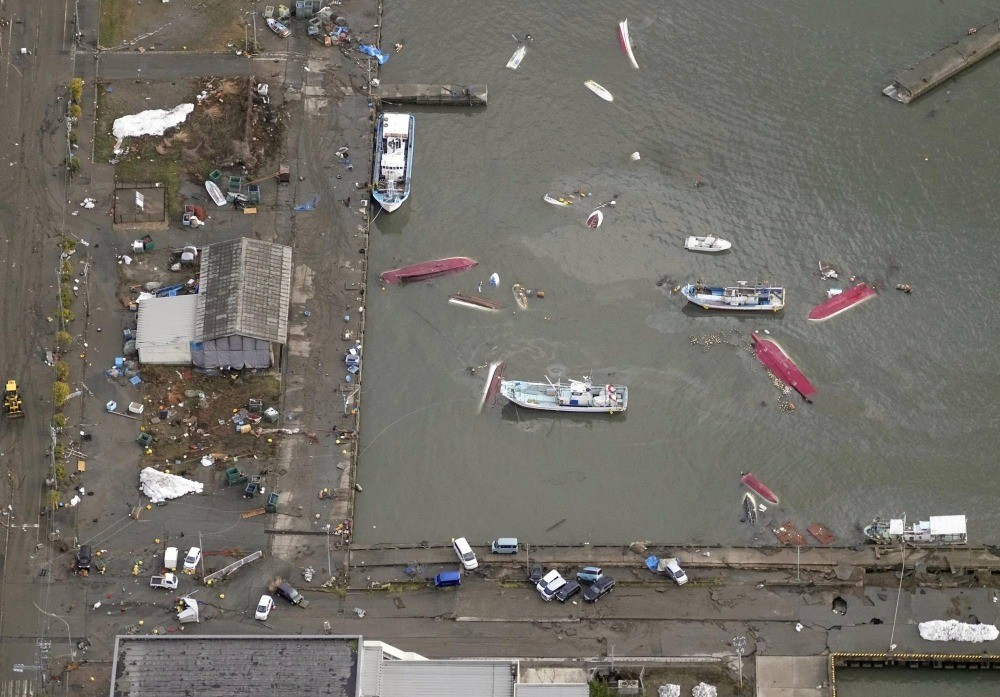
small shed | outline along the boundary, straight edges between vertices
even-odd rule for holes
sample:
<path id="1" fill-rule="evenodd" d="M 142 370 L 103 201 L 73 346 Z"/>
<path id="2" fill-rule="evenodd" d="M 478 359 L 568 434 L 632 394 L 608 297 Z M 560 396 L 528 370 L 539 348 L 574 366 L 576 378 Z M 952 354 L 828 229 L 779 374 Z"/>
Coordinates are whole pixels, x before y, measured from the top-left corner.
<path id="1" fill-rule="evenodd" d="M 136 333 L 136 346 L 141 364 L 189 364 L 191 360 L 191 344 L 195 337 L 195 320 L 198 303 L 198 295 L 180 295 L 180 296 L 144 299 L 139 303 Z"/>
<path id="2" fill-rule="evenodd" d="M 292 276 L 292 249 L 288 246 L 246 238 L 240 238 L 204 247 L 202 252 L 200 286 L 195 323 L 196 343 L 192 345 L 192 362 L 198 367 L 213 369 L 231 368 L 267 369 L 276 362 L 278 353 L 287 341 L 288 321 Z"/>

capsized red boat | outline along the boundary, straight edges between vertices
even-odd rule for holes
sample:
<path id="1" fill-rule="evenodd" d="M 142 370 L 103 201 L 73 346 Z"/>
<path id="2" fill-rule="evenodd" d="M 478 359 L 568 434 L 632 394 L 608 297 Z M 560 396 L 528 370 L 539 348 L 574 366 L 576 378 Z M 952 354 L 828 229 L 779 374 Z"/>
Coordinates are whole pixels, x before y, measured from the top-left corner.
<path id="1" fill-rule="evenodd" d="M 803 374 L 777 343 L 763 338 L 756 334 L 751 335 L 757 357 L 777 378 L 796 389 L 804 397 L 807 402 L 811 402 L 811 397 L 816 391 Z"/>
<path id="2" fill-rule="evenodd" d="M 875 291 L 863 282 L 847 290 L 812 308 L 808 315 L 808 319 L 812 321 L 824 321 L 841 313 L 875 296 Z"/>
<path id="3" fill-rule="evenodd" d="M 466 271 L 479 263 L 471 258 L 463 257 L 450 257 L 446 258 L 418 263 L 383 272 L 381 278 L 383 283 L 397 285 L 407 282 L 422 280 L 454 272 Z"/>
<path id="4" fill-rule="evenodd" d="M 764 499 L 772 504 L 777 505 L 779 501 L 778 498 L 771 489 L 764 484 L 757 476 L 749 472 L 742 474 L 741 479 L 745 485 Z"/>

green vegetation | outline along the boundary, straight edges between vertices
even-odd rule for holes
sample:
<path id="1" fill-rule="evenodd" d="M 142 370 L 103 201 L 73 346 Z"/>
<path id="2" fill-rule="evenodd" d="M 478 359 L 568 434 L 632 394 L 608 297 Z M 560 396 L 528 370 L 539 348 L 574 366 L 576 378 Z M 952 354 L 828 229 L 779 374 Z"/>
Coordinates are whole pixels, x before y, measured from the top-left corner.
<path id="1" fill-rule="evenodd" d="M 71 102 L 79 104 L 81 103 L 83 91 L 83 82 L 82 78 L 75 78 L 69 82 L 68 88 L 70 93 Z"/>
<path id="2" fill-rule="evenodd" d="M 56 480 L 61 483 L 66 480 L 67 474 L 65 466 L 58 462 L 55 467 L 55 472 Z M 56 457 L 61 458 L 64 453 L 64 447 L 60 444 L 56 446 Z"/>
<path id="3" fill-rule="evenodd" d="M 67 307 L 71 307 L 75 298 L 72 288 L 68 282 L 64 282 L 60 284 L 60 296 L 61 306 L 65 308 Z"/>
<path id="4" fill-rule="evenodd" d="M 69 349 L 72 344 L 72 336 L 68 332 L 60 330 L 56 334 L 56 340 L 57 346 L 60 350 L 65 351 Z"/>
<path id="5" fill-rule="evenodd" d="M 55 365 L 57 381 L 62 382 L 66 382 L 69 374 L 69 365 L 64 361 L 61 360 L 57 362 L 56 361 Z"/>
<path id="6" fill-rule="evenodd" d="M 590 697 L 617 697 L 617 690 L 612 689 L 608 683 L 596 680 L 593 680 L 588 683 L 589 687 L 589 693 Z"/>
<path id="7" fill-rule="evenodd" d="M 69 261 L 64 259 L 60 266 L 60 277 L 62 282 L 67 282 L 71 280 L 73 276 L 73 266 Z"/>
<path id="8" fill-rule="evenodd" d="M 67 167 L 72 175 L 76 173 L 81 169 L 81 162 L 77 156 L 70 156 L 67 161 Z"/>
<path id="9" fill-rule="evenodd" d="M 71 119 L 78 120 L 82 115 L 82 108 L 80 104 L 76 103 L 72 103 L 69 108 L 68 112 Z"/>
<path id="10" fill-rule="evenodd" d="M 62 323 L 64 324 L 68 324 L 74 321 L 75 316 L 70 308 L 63 308 L 60 314 Z"/>
<path id="11" fill-rule="evenodd" d="M 68 238 L 64 238 L 61 242 L 60 245 L 63 252 L 67 253 L 75 251 L 76 244 L 74 240 Z"/>
<path id="12" fill-rule="evenodd" d="M 58 510 L 61 497 L 59 491 L 55 489 L 50 489 L 48 496 L 49 506 L 53 511 Z"/>
<path id="13" fill-rule="evenodd" d="M 52 391 L 53 402 L 56 408 L 63 406 L 69 397 L 70 391 L 68 383 L 61 381 L 53 382 Z"/>
<path id="14" fill-rule="evenodd" d="M 61 413 L 56 413 L 53 418 L 52 425 L 56 430 L 61 431 L 66 428 L 67 420 L 65 414 Z"/>
<path id="15" fill-rule="evenodd" d="M 154 183 L 159 182 L 167 188 L 166 200 L 169 214 L 173 218 L 179 217 L 182 212 L 182 205 L 179 195 L 181 183 L 181 173 L 178 163 L 156 153 L 155 147 L 148 147 L 152 152 L 152 156 L 146 155 L 146 146 L 142 151 L 142 157 L 132 158 L 120 161 L 116 168 L 116 177 L 123 182 Z"/>

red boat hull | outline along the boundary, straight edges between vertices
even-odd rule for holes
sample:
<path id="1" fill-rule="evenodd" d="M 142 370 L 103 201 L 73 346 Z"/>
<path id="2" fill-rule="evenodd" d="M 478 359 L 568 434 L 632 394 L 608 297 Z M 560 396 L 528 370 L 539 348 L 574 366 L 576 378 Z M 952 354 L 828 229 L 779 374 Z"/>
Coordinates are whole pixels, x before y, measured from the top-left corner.
<path id="1" fill-rule="evenodd" d="M 764 484 L 760 479 L 751 473 L 746 473 L 741 476 L 741 479 L 745 485 L 771 504 L 777 505 L 779 501 L 778 498 L 771 489 Z"/>
<path id="2" fill-rule="evenodd" d="M 466 257 L 452 257 L 448 258 L 423 262 L 383 272 L 380 277 L 384 284 L 398 285 L 407 282 L 422 280 L 454 272 L 464 271 L 473 267 L 479 263 L 474 260 Z"/>
<path id="3" fill-rule="evenodd" d="M 841 313 L 875 296 L 875 292 L 866 283 L 861 283 L 856 286 L 843 292 L 816 306 L 809 312 L 808 319 L 812 321 L 824 321 Z"/>
<path id="4" fill-rule="evenodd" d="M 752 333 L 751 337 L 754 344 L 755 352 L 760 361 L 781 380 L 798 391 L 807 401 L 811 401 L 811 397 L 816 391 L 803 374 L 794 363 L 775 342 L 762 338 Z"/>

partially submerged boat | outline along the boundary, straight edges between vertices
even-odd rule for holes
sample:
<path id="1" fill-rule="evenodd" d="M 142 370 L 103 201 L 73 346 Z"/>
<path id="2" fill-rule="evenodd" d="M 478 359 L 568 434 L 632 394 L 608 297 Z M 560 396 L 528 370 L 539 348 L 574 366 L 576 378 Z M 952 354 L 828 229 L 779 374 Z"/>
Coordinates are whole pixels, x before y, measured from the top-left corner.
<path id="1" fill-rule="evenodd" d="M 413 159 L 413 139 L 415 122 L 413 114 L 399 113 L 382 113 L 378 121 L 373 164 L 373 183 L 372 196 L 386 212 L 391 212 L 399 208 L 410 194 Z"/>
<path id="2" fill-rule="evenodd" d="M 778 311 L 784 309 L 786 293 L 784 288 L 762 285 L 751 285 L 743 283 L 733 286 L 710 286 L 699 282 L 683 286 L 680 291 L 689 302 L 700 306 L 704 309 L 750 311 Z"/>
<path id="3" fill-rule="evenodd" d="M 524 286 L 516 282 L 512 287 L 512 293 L 516 303 L 520 309 L 525 310 L 528 308 L 527 291 Z"/>
<path id="4" fill-rule="evenodd" d="M 808 319 L 812 321 L 824 321 L 842 313 L 874 297 L 876 292 L 863 282 L 851 288 L 835 295 L 826 301 L 812 308 L 808 315 Z"/>
<path id="5" fill-rule="evenodd" d="M 601 226 L 603 222 L 603 212 L 600 210 L 594 210 L 588 217 L 585 224 L 589 228 L 595 229 Z"/>
<path id="6" fill-rule="evenodd" d="M 877 544 L 905 543 L 919 545 L 956 545 L 968 543 L 966 515 L 948 515 L 946 516 L 930 516 L 928 520 L 906 525 L 905 517 L 885 519 L 877 516 L 871 524 L 864 528 L 864 533 L 867 539 Z"/>
<path id="7" fill-rule="evenodd" d="M 469 257 L 451 257 L 442 259 L 427 261 L 398 268 L 383 272 L 380 277 L 384 284 L 399 285 L 403 283 L 428 279 L 450 273 L 465 271 L 475 266 L 479 263 Z"/>
<path id="8" fill-rule="evenodd" d="M 756 334 L 752 334 L 751 337 L 756 355 L 763 365 L 769 369 L 776 377 L 799 392 L 807 402 L 811 402 L 811 396 L 817 392 L 808 380 L 791 359 L 776 342 L 763 338 Z"/>
<path id="9" fill-rule="evenodd" d="M 457 292 L 450 295 L 448 303 L 490 311 L 497 311 L 504 308 L 503 303 L 479 296 L 473 296 L 467 295 L 461 292 Z"/>
<path id="10" fill-rule="evenodd" d="M 613 98 L 612 94 L 606 89 L 595 81 L 591 80 L 588 80 L 583 83 L 588 89 L 605 101 L 612 102 Z"/>
<path id="11" fill-rule="evenodd" d="M 729 241 L 713 236 L 690 236 L 685 239 L 684 245 L 685 249 L 692 251 L 707 252 L 719 252 L 728 250 L 732 246 Z"/>
<path id="12" fill-rule="evenodd" d="M 752 493 L 746 492 L 742 500 L 742 505 L 743 515 L 742 520 L 749 525 L 756 525 L 758 520 L 756 499 Z"/>
<path id="13" fill-rule="evenodd" d="M 226 198 L 219 187 L 211 180 L 206 180 L 205 186 L 208 193 L 217 206 L 221 207 L 227 204 Z"/>
<path id="14" fill-rule="evenodd" d="M 287 38 L 291 32 L 286 26 L 277 20 L 272 18 L 266 18 L 267 26 L 277 35 L 282 38 Z"/>
<path id="15" fill-rule="evenodd" d="M 775 493 L 768 487 L 754 474 L 749 472 L 741 474 L 741 481 L 749 488 L 770 503 L 776 505 L 779 501 Z"/>
<path id="16" fill-rule="evenodd" d="M 543 198 L 544 201 L 551 204 L 564 207 L 567 206 L 572 205 L 573 201 L 567 198 L 563 197 L 554 197 L 548 194 L 546 194 Z"/>
<path id="17" fill-rule="evenodd" d="M 519 67 L 526 53 L 527 47 L 523 45 L 516 49 L 514 53 L 506 65 L 507 68 L 515 70 Z"/>
<path id="18" fill-rule="evenodd" d="M 628 27 L 628 20 L 621 21 L 618 26 L 619 40 L 621 48 L 629 60 L 633 68 L 638 69 L 639 67 L 634 55 Z"/>

